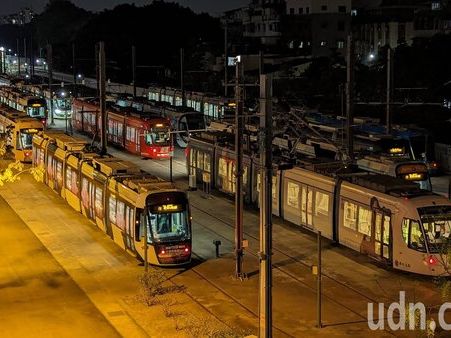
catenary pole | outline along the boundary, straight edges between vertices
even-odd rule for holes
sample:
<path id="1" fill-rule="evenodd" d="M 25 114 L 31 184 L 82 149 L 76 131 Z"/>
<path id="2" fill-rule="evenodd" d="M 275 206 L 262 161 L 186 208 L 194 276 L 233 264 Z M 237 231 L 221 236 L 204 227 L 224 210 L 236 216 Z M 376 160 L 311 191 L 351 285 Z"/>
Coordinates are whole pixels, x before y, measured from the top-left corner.
<path id="1" fill-rule="evenodd" d="M 54 126 L 53 105 L 53 92 L 52 87 L 53 83 L 53 52 L 52 45 L 48 43 L 47 48 L 47 56 L 48 76 L 48 81 L 50 97 L 49 101 L 50 105 L 49 109 L 50 119 L 50 125 Z"/>
<path id="2" fill-rule="evenodd" d="M 261 182 L 260 197 L 260 268 L 259 301 L 259 337 L 263 337 L 267 338 L 272 337 L 272 235 L 272 166 L 272 75 L 263 73 L 260 77 L 260 115 L 260 128 L 262 139 L 260 143 L 260 178 Z"/>
<path id="3" fill-rule="evenodd" d="M 136 98 L 136 48 L 133 44 L 132 49 L 132 74 L 133 92 L 133 98 Z"/>
<path id="4" fill-rule="evenodd" d="M 235 226 L 235 245 L 236 267 L 235 273 L 237 278 L 243 278 L 243 206 L 242 182 L 243 178 L 243 128 L 243 106 L 241 80 L 241 71 L 242 67 L 241 62 L 237 61 L 236 66 L 235 94 L 236 98 L 235 124 L 236 128 L 235 133 L 235 153 L 236 157 L 235 166 Z"/>
<path id="5" fill-rule="evenodd" d="M 101 140 L 101 154 L 104 155 L 107 153 L 107 145 L 106 130 L 107 122 L 106 113 L 107 115 L 106 109 L 105 88 L 106 84 L 105 63 L 105 52 L 104 43 L 102 40 L 99 44 L 99 53 L 98 57 L 99 67 L 99 84 L 100 96 L 99 100 L 100 104 L 101 124 L 101 134 L 100 132 Z"/>
<path id="6" fill-rule="evenodd" d="M 347 71 L 346 94 L 346 125 L 347 145 L 348 155 L 350 159 L 353 159 L 354 150 L 353 141 L 353 132 L 352 128 L 353 120 L 353 90 L 354 84 L 353 73 L 354 69 L 353 50 L 353 43 L 352 36 L 348 34 L 347 45 Z"/>
<path id="7" fill-rule="evenodd" d="M 390 109 L 391 93 L 391 79 L 392 55 L 392 51 L 390 47 L 388 47 L 387 50 L 387 75 L 386 84 L 387 82 L 386 89 L 386 126 L 387 134 L 391 134 L 391 113 Z"/>

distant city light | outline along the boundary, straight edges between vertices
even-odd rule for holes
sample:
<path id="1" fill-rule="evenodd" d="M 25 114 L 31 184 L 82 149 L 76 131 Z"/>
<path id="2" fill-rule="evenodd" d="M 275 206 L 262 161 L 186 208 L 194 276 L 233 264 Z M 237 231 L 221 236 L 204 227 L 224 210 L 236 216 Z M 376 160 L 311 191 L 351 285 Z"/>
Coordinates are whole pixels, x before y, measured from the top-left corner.
<path id="1" fill-rule="evenodd" d="M 39 64 L 41 61 L 38 59 L 36 59 L 36 63 Z"/>
<path id="2" fill-rule="evenodd" d="M 374 53 L 370 53 L 369 56 L 369 60 L 374 60 L 375 56 Z"/>
<path id="3" fill-rule="evenodd" d="M 77 78 L 81 79 L 79 78 L 82 78 L 82 74 L 78 74 L 77 77 Z"/>
<path id="4" fill-rule="evenodd" d="M 2 52 L 6 50 L 5 49 L 4 47 L 0 47 L 0 51 Z"/>

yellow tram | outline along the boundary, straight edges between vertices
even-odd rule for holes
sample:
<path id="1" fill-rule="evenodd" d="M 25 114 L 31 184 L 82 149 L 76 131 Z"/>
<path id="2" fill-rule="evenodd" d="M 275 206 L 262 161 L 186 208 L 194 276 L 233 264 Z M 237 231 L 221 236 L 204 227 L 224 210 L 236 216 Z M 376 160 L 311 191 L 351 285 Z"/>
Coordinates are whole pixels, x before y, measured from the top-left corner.
<path id="1" fill-rule="evenodd" d="M 173 184 L 142 171 L 133 163 L 113 157 L 99 155 L 85 150 L 87 141 L 60 133 L 46 133 L 33 136 L 34 162 L 34 166 L 45 166 L 45 183 L 67 201 L 70 206 L 91 220 L 114 241 L 125 250 L 143 260 L 147 257 L 149 263 L 155 265 L 170 266 L 186 264 L 191 261 L 191 220 L 187 194 L 175 188 Z M 143 241 L 147 234 L 147 247 Z"/>
<path id="2" fill-rule="evenodd" d="M 32 141 L 33 135 L 43 130 L 43 126 L 40 121 L 30 117 L 24 113 L 5 106 L 0 106 L 0 132 L 5 139 L 7 147 L 11 148 L 14 158 L 18 161 L 32 163 Z"/>

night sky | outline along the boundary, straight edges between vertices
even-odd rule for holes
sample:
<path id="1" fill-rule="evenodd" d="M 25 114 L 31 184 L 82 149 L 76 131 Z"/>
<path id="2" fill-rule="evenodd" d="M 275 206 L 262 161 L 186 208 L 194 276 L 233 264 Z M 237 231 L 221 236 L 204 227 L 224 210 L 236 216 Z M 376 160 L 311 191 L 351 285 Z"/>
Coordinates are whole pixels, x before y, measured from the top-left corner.
<path id="1" fill-rule="evenodd" d="M 199 12 L 201 11 L 208 12 L 213 15 L 218 15 L 225 10 L 228 10 L 249 4 L 250 0 L 174 0 L 171 2 L 177 2 L 184 6 L 192 8 L 194 11 Z M 76 0 L 72 0 L 73 3 L 80 7 L 94 11 L 98 11 L 107 8 L 111 8 L 122 3 L 135 3 L 137 6 L 151 3 L 153 0 Z M 19 8 L 30 6 L 37 12 L 41 12 L 48 0 L 0 0 L 0 15 L 14 13 L 21 9 Z"/>

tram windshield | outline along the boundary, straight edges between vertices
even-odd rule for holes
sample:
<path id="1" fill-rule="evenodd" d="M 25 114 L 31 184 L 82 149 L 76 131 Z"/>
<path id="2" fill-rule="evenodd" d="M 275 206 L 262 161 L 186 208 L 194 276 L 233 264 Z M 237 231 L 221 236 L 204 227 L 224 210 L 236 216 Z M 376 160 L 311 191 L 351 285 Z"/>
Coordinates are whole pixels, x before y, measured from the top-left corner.
<path id="1" fill-rule="evenodd" d="M 192 131 L 201 130 L 206 128 L 206 124 L 204 115 L 200 114 L 189 114 L 185 115 L 186 119 L 187 120 L 183 121 L 183 117 L 181 120 L 183 124 L 184 121 L 185 125 L 183 129 L 184 130 L 188 130 Z"/>
<path id="2" fill-rule="evenodd" d="M 32 117 L 45 117 L 45 107 L 43 106 L 36 107 L 30 106 L 28 107 L 27 108 L 27 115 L 31 116 Z"/>
<path id="3" fill-rule="evenodd" d="M 189 227 L 188 214 L 186 210 L 167 213 L 155 213 L 149 212 L 148 216 L 150 221 L 151 235 L 154 241 L 160 242 L 164 241 L 177 240 L 184 240 L 190 238 Z"/>
<path id="4" fill-rule="evenodd" d="M 170 137 L 169 130 L 166 128 L 152 128 L 150 133 L 147 133 L 145 138 L 147 146 L 148 145 L 153 145 L 151 144 L 162 145 L 168 145 L 170 141 Z"/>
<path id="5" fill-rule="evenodd" d="M 446 245 L 450 243 L 451 227 L 451 206 L 433 206 L 429 207 L 418 208 L 421 221 L 427 241 L 428 248 L 431 253 L 437 253 L 448 249 Z"/>
<path id="6" fill-rule="evenodd" d="M 39 131 L 36 129 L 21 129 L 18 135 L 16 148 L 19 150 L 31 149 L 32 147 L 32 143 L 33 135 Z"/>
<path id="7" fill-rule="evenodd" d="M 56 99 L 55 102 L 56 108 L 62 110 L 67 110 L 71 109 L 71 104 L 70 99 L 64 98 L 62 99 Z"/>

